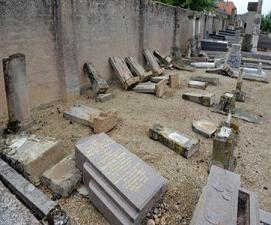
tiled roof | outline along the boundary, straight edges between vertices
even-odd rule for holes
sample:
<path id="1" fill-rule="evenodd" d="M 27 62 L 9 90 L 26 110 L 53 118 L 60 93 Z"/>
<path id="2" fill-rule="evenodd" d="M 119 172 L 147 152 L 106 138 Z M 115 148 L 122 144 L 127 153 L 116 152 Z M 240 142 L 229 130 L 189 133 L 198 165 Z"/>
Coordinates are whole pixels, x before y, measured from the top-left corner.
<path id="1" fill-rule="evenodd" d="M 217 2 L 217 7 L 220 9 L 224 10 L 228 15 L 232 15 L 233 10 L 237 8 L 236 7 L 232 1 L 225 2 L 223 1 L 218 3 Z"/>

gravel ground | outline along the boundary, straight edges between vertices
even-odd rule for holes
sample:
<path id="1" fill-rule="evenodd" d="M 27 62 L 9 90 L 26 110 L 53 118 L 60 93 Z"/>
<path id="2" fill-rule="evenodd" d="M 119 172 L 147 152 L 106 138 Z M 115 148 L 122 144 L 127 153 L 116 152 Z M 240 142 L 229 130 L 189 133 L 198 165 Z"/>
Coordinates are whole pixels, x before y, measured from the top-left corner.
<path id="1" fill-rule="evenodd" d="M 202 190 L 207 181 L 208 175 L 207 171 L 212 151 L 212 140 L 203 137 L 193 132 L 191 128 L 192 121 L 204 119 L 213 121 L 217 125 L 226 118 L 222 115 L 213 113 L 206 107 L 182 99 L 181 96 L 183 92 L 199 90 L 187 88 L 187 82 L 191 76 L 202 75 L 206 73 L 202 70 L 198 70 L 194 73 L 179 71 L 182 81 L 180 90 L 171 90 L 165 98 L 159 99 L 152 95 L 135 93 L 131 91 L 127 92 L 116 86 L 112 87 L 115 98 L 107 103 L 97 103 L 91 98 L 89 93 L 84 94 L 77 102 L 106 110 L 114 109 L 118 111 L 121 121 L 117 127 L 108 134 L 114 139 L 154 168 L 169 181 L 169 189 L 165 196 L 164 202 L 168 205 L 167 224 L 189 224 L 195 207 Z M 271 153 L 270 149 L 271 141 L 270 135 L 271 131 L 271 103 L 270 99 L 271 93 L 270 84 L 244 81 L 243 89 L 248 95 L 246 102 L 237 104 L 239 108 L 245 109 L 252 113 L 261 117 L 261 124 L 252 124 L 239 120 L 240 132 L 237 149 L 238 159 L 236 173 L 240 174 L 242 187 L 258 193 L 260 205 L 263 209 L 271 211 Z M 31 129 L 34 134 L 56 137 L 63 139 L 67 153 L 74 151 L 74 144 L 82 137 L 93 134 L 89 128 L 76 124 L 71 124 L 61 116 L 63 111 L 73 104 L 54 103 L 49 107 L 33 112 L 35 123 Z M 159 123 L 170 128 L 173 128 L 192 137 L 200 139 L 200 151 L 189 159 L 185 159 L 163 145 L 148 138 L 148 129 L 155 123 Z M 87 199 L 81 197 L 78 193 L 74 193 L 70 198 L 58 200 L 72 218 L 73 224 L 80 225 L 100 225 L 109 224 Z M 220 86 L 209 86 L 205 92 L 214 92 L 218 98 L 224 91 L 234 90 L 237 80 L 221 76 L 208 74 L 211 77 L 220 77 Z"/>

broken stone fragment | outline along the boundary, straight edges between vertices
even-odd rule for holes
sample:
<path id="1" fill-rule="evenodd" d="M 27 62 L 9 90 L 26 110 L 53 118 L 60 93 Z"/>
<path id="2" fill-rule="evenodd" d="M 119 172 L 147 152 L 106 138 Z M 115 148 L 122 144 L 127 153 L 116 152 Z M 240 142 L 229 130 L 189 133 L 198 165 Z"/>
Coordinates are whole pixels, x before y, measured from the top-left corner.
<path id="1" fill-rule="evenodd" d="M 232 68 L 228 65 L 224 65 L 223 68 L 212 69 L 208 69 L 207 68 L 206 73 L 215 73 L 220 75 L 232 77 L 235 74 Z"/>
<path id="2" fill-rule="evenodd" d="M 207 138 L 211 138 L 213 136 L 217 129 L 217 126 L 213 123 L 209 121 L 205 120 L 201 120 L 199 121 L 195 121 L 192 123 L 192 127 L 195 132 L 198 133 L 203 136 Z"/>
<path id="3" fill-rule="evenodd" d="M 160 142 L 174 151 L 179 154 L 186 158 L 190 157 L 199 150 L 199 140 L 188 137 L 185 135 L 177 131 L 167 128 L 164 127 L 159 124 L 155 124 L 152 128 L 149 129 L 149 137 L 152 139 Z"/>
<path id="4" fill-rule="evenodd" d="M 27 179 L 35 185 L 40 185 L 40 179 L 42 176 L 43 172 L 47 170 L 57 163 L 65 157 L 65 150 L 62 141 L 49 139 L 47 138 L 40 139 L 33 136 L 28 136 L 24 137 L 16 137 L 11 139 L 2 150 L 1 155 L 10 165 L 20 173 Z"/>
<path id="5" fill-rule="evenodd" d="M 42 182 L 51 190 L 55 193 L 58 194 L 63 197 L 67 197 L 80 185 L 82 178 L 81 173 L 75 166 L 74 157 L 73 155 L 69 155 L 51 168 L 44 172 L 42 178 Z"/>
<path id="6" fill-rule="evenodd" d="M 236 102 L 235 95 L 231 93 L 225 92 L 227 93 L 225 93 L 220 97 L 220 101 L 218 106 L 220 110 L 226 113 L 229 113 L 230 112 L 234 114 L 235 112 Z"/>
<path id="7" fill-rule="evenodd" d="M 100 94 L 95 97 L 95 101 L 98 102 L 105 103 L 103 102 L 109 101 L 114 97 L 112 93 L 108 93 L 104 94 Z"/>
<path id="8" fill-rule="evenodd" d="M 215 86 L 219 85 L 219 78 L 208 77 L 202 76 L 197 76 L 195 77 L 191 77 L 190 80 L 195 81 L 205 82 L 209 84 L 209 85 L 213 85 Z"/>
<path id="9" fill-rule="evenodd" d="M 111 130 L 117 125 L 119 121 L 118 117 L 117 112 L 113 111 L 104 112 L 98 109 L 93 108 L 83 105 L 75 105 L 69 110 L 71 111 L 65 111 L 63 115 L 64 117 L 65 118 L 73 122 L 76 122 L 90 127 L 93 128 L 94 132 L 97 133 L 105 133 Z"/>
<path id="10" fill-rule="evenodd" d="M 159 60 L 161 64 L 168 68 L 172 68 L 172 58 L 169 56 L 165 56 L 161 54 L 158 50 L 155 50 L 153 53 L 155 57 Z"/>
<path id="11" fill-rule="evenodd" d="M 245 102 L 246 97 L 246 93 L 244 91 L 238 90 L 234 90 L 230 93 L 234 94 L 236 101 L 241 102 Z"/>
<path id="12" fill-rule="evenodd" d="M 188 87 L 192 88 L 201 89 L 205 90 L 207 87 L 207 83 L 206 82 L 196 81 L 192 81 L 194 80 L 190 81 L 189 80 Z"/>
<path id="13" fill-rule="evenodd" d="M 177 89 L 181 88 L 180 87 L 180 78 L 179 74 L 170 74 L 169 77 L 169 84 L 170 88 Z"/>
<path id="14" fill-rule="evenodd" d="M 191 93 L 184 93 L 182 96 L 183 99 L 187 100 L 201 104 L 205 106 L 212 106 L 215 102 L 215 94 L 209 93 L 195 93 L 189 92 Z"/>

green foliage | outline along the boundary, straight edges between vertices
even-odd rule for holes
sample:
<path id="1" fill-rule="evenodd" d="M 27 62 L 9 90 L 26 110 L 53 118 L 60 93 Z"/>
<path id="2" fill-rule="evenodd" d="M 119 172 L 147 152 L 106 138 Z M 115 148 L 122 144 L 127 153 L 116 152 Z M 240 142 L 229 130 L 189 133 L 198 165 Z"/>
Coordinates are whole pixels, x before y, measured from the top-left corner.
<path id="1" fill-rule="evenodd" d="M 262 17 L 261 28 L 263 31 L 271 32 L 271 13 L 270 11 L 268 15 L 265 15 Z"/>
<path id="2" fill-rule="evenodd" d="M 211 10 L 215 8 L 215 4 L 217 3 L 217 0 L 156 0 L 167 4 L 168 4 L 176 6 L 180 6 L 180 7 L 189 9 L 194 10 L 200 11 L 205 10 Z"/>

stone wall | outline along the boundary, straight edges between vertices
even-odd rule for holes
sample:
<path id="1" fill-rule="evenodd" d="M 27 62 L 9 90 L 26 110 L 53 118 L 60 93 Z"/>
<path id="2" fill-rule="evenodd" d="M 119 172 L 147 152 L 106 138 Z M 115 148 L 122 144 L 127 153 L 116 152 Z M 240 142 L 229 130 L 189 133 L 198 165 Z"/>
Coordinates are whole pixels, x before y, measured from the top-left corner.
<path id="1" fill-rule="evenodd" d="M 147 0 L 36 0 L 6 0 L 0 2 L 0 60 L 14 53 L 20 52 L 26 55 L 27 69 L 31 108 L 57 100 L 79 96 L 79 91 L 89 86 L 89 80 L 83 75 L 82 66 L 87 61 L 91 61 L 106 80 L 116 78 L 108 61 L 109 56 L 135 56 L 143 62 L 142 52 L 144 48 L 158 49 L 164 54 L 170 54 L 174 48 L 186 49 L 188 40 L 198 33 L 202 36 L 207 32 L 212 32 L 213 18 L 194 12 Z M 1 67 L 0 72 L 0 118 L 7 116 L 3 74 Z M 195 22 L 197 17 L 199 22 Z"/>

